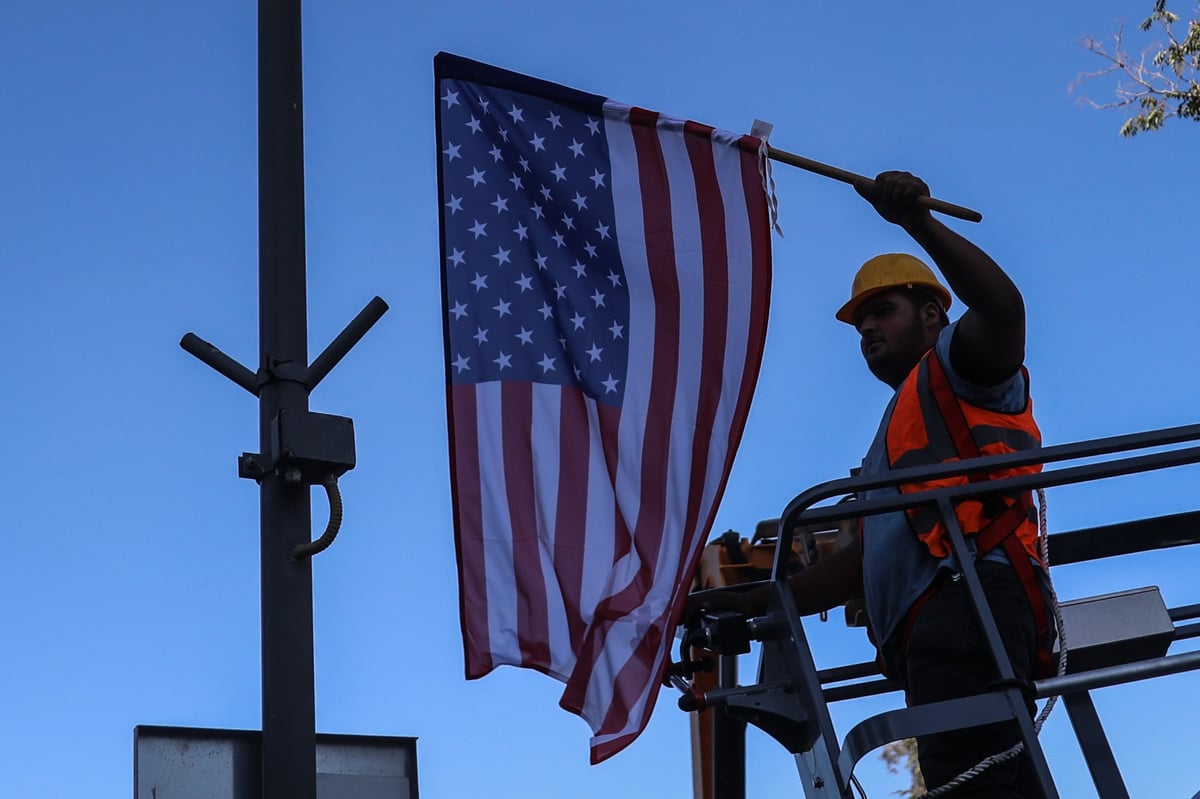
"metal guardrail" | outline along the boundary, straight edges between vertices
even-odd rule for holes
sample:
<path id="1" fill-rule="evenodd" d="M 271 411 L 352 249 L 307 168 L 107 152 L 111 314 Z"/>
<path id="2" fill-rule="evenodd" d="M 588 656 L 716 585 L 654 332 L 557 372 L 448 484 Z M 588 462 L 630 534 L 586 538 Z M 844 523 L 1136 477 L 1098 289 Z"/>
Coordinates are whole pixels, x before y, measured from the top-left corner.
<path id="1" fill-rule="evenodd" d="M 926 506 L 938 506 L 964 574 L 970 596 L 1003 684 L 1013 676 L 953 508 L 959 501 L 983 495 L 1013 494 L 1200 463 L 1200 446 L 1179 447 L 1200 440 L 1200 425 L 1190 425 L 899 470 L 880 475 L 845 478 L 819 484 L 794 497 L 780 517 L 768 615 L 754 625 L 763 635 L 763 677 L 757 685 L 723 688 L 712 698 L 730 714 L 763 728 L 794 752 L 808 799 L 849 799 L 851 770 L 861 755 L 894 739 L 976 725 L 996 716 L 1017 721 L 1028 756 L 1046 797 L 1058 796 L 1019 689 L 1012 687 L 987 695 L 891 711 L 860 722 L 839 748 L 828 710 L 829 702 L 899 689 L 898 683 L 883 679 L 822 688 L 827 684 L 878 676 L 873 662 L 817 671 L 787 583 L 787 558 L 797 528 Z M 1089 696 L 1091 689 L 1200 668 L 1200 651 L 1123 664 L 1035 682 L 1037 697 L 1062 694 L 1101 799 L 1119 799 L 1128 795 Z M 1199 511 L 1051 535 L 1051 551 L 1060 548 L 1066 562 L 1077 562 L 1164 547 L 1200 542 Z M 1017 476 L 828 506 L 816 503 L 869 490 L 1031 465 L 1103 458 L 1107 459 Z M 1200 615 L 1200 604 L 1170 610 L 1172 622 Z M 1200 625 L 1175 626 L 1176 640 L 1200 634 Z M 1144 533 L 1137 541 L 1120 534 L 1132 528 Z M 1157 452 L 1107 457 L 1158 448 Z M 811 745 L 797 753 L 797 740 Z M 790 722 L 801 729 L 782 732 Z"/>

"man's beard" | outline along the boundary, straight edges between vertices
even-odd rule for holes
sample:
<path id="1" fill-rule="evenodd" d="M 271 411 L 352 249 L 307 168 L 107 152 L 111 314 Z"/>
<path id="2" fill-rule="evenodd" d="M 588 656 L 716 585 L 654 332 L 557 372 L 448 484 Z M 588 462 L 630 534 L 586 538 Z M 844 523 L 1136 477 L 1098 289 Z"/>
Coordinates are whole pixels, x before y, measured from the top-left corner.
<path id="1" fill-rule="evenodd" d="M 882 362 L 868 363 L 869 369 L 880 380 L 896 389 L 929 348 L 924 347 L 925 329 L 919 315 L 915 314 L 911 324 L 894 343 L 885 341 L 888 353 Z"/>

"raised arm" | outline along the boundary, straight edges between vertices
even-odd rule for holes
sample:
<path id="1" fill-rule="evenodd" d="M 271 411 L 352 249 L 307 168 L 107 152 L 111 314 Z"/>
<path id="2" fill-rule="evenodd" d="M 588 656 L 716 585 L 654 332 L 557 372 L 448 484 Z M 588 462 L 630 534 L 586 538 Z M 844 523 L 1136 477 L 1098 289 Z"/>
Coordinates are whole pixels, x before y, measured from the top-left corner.
<path id="1" fill-rule="evenodd" d="M 928 185 L 908 172 L 885 172 L 877 176 L 873 185 L 855 185 L 860 194 L 870 202 L 884 219 L 900 226 L 928 253 L 954 292 L 968 308 L 959 323 L 951 348 L 952 367 L 968 381 L 985 386 L 998 384 L 1016 372 L 1024 360 L 1025 334 L 1025 310 L 1021 294 L 1007 274 L 984 251 L 934 218 L 929 211 L 916 203 L 919 196 L 929 196 Z"/>

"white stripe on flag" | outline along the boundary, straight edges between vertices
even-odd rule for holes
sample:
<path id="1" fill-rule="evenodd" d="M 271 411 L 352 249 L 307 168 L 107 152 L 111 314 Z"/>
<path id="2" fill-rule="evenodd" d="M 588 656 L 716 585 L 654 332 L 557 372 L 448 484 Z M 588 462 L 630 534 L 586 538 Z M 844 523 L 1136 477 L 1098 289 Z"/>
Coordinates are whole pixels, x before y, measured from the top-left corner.
<path id="1" fill-rule="evenodd" d="M 620 421 L 617 432 L 619 457 L 615 478 L 615 512 L 632 534 L 641 510 L 643 437 L 653 371 L 655 306 L 646 251 L 643 211 L 636 150 L 628 121 L 628 107 L 610 103 L 605 105 L 605 133 L 608 140 L 615 216 L 613 228 L 616 236 L 630 300 L 629 328 L 624 333 L 628 342 L 628 362 Z M 581 664 L 593 669 L 579 713 L 595 733 L 600 728 L 608 711 L 617 674 L 625 660 L 614 659 L 608 650 L 597 651 L 594 664 Z M 610 559 L 588 574 L 596 578 L 600 590 L 591 608 L 626 588 L 637 572 L 637 550 L 632 549 L 615 563 Z M 595 633 L 595 619 L 589 619 L 589 633 Z"/>
<path id="2" fill-rule="evenodd" d="M 611 680 L 625 668 L 643 645 L 643 639 L 652 628 L 663 628 L 672 592 L 680 569 L 681 550 L 694 531 L 684 529 L 690 494 L 691 469 L 703 342 L 703 252 L 694 178 L 683 132 L 683 121 L 659 116 L 657 136 L 667 174 L 675 263 L 679 292 L 679 324 L 676 383 L 674 389 L 662 536 L 657 551 L 648 553 L 655 561 L 652 587 L 637 610 L 621 622 L 621 634 L 609 636 L 603 658 L 606 668 L 596 670 L 587 696 L 608 694 L 604 699 L 611 702 L 613 689 Z M 643 684 L 629 708 L 629 713 L 619 730 L 602 732 L 593 742 L 594 746 L 605 740 L 624 735 L 643 726 L 646 709 L 656 685 Z M 664 652 L 661 647 L 655 654 L 650 674 L 660 665 Z"/>
<path id="3" fill-rule="evenodd" d="M 555 528 L 560 474 L 559 443 L 562 421 L 560 416 L 563 388 L 555 385 L 532 384 L 531 446 L 536 455 L 533 459 L 537 530 L 540 545 L 538 549 L 547 611 L 550 660 L 549 674 L 565 682 L 574 663 L 575 656 L 572 650 L 561 585 L 554 560 L 555 545 L 558 533 Z"/>
<path id="4" fill-rule="evenodd" d="M 632 132 L 627 121 L 627 110 L 605 104 L 605 130 L 609 144 L 615 220 L 614 227 L 627 284 L 630 303 L 628 339 L 628 364 L 618 437 L 619 458 L 615 488 L 617 509 L 632 534 L 641 511 L 642 485 L 643 437 L 653 371 L 655 307 L 647 257 L 640 181 Z M 637 572 L 636 549 L 612 566 L 603 594 L 610 597 L 622 591 Z"/>
<path id="5" fill-rule="evenodd" d="M 486 564 L 486 580 L 489 636 L 493 665 L 507 664 L 518 665 L 522 662 L 519 632 L 511 521 L 506 487 L 501 404 L 501 383 L 485 383 L 475 386 L 479 451 L 479 472 L 489 477 L 482 481 L 482 537 L 483 557 Z"/>
<path id="6" fill-rule="evenodd" d="M 684 529 L 691 492 L 692 457 L 695 438 L 705 331 L 704 324 L 704 256 L 696 191 L 696 183 L 683 132 L 684 121 L 659 116 L 658 137 L 667 170 L 675 248 L 675 263 L 679 288 L 678 376 L 676 381 L 671 434 L 667 513 L 664 519 L 664 536 L 660 549 L 670 552 L 677 560 L 682 541 L 694 531 Z M 678 569 L 677 565 L 664 575 L 656 568 L 655 577 L 673 582 Z"/>
<path id="7" fill-rule="evenodd" d="M 704 508 L 711 509 L 722 479 L 730 443 L 728 437 L 734 422 L 746 362 L 752 301 L 753 261 L 749 215 L 743 181 L 742 152 L 736 148 L 715 147 L 713 151 L 715 167 L 725 213 L 725 228 L 727 263 L 727 301 L 728 317 L 720 401 L 713 427 L 712 453 L 709 459 L 702 502 Z M 703 548 L 704 540 L 697 540 L 694 548 Z"/>
<path id="8" fill-rule="evenodd" d="M 580 607 L 584 615 L 582 620 L 587 627 L 593 623 L 594 611 L 606 594 L 614 555 L 617 508 L 616 498 L 601 444 L 600 422 L 595 402 L 589 398 L 586 403 L 591 444 L 588 449 L 589 465 L 588 469 L 586 534 L 580 593 Z"/>
<path id="9" fill-rule="evenodd" d="M 707 526 L 724 471 L 729 445 L 728 436 L 720 433 L 709 442 L 695 528 L 682 530 L 689 498 L 692 449 L 703 340 L 703 295 L 697 275 L 681 275 L 680 372 L 670 450 L 674 463 L 667 471 L 679 478 L 668 486 L 667 533 L 657 554 L 654 586 L 643 605 L 622 626 L 622 635 L 610 635 L 588 689 L 589 716 L 603 716 L 612 697 L 612 679 L 633 657 L 649 628 L 657 627 L 663 640 L 669 641 L 666 614 L 679 572 L 703 544 L 699 533 Z M 670 183 L 677 266 L 701 264 L 703 255 L 692 170 L 676 121 L 660 122 L 660 135 Z M 731 280 L 727 324 L 734 338 L 725 345 L 719 401 L 713 428 L 722 432 L 731 426 L 744 372 L 750 302 L 749 279 Z M 717 178 L 725 207 L 727 249 L 733 274 L 747 275 L 749 235 L 740 153 L 723 150 L 717 164 Z M 593 749 L 641 729 L 659 686 L 651 679 L 640 690 L 621 729 L 604 731 L 593 739 Z M 656 675 L 668 653 L 668 643 L 655 649 L 649 674 Z"/>
<path id="10" fill-rule="evenodd" d="M 634 611 L 611 625 L 615 631 L 606 636 L 586 691 L 585 718 L 596 721 L 592 730 L 597 731 L 608 713 L 618 675 L 627 666 L 650 628 L 661 625 L 679 569 L 679 551 L 686 532 L 682 529 L 687 510 L 692 442 L 695 430 L 695 400 L 699 390 L 698 364 L 703 335 L 701 315 L 682 311 L 703 306 L 697 276 L 679 275 L 679 318 L 678 351 L 669 355 L 677 359 L 679 371 L 671 400 L 673 419 L 654 419 L 655 424 L 670 424 L 667 465 L 660 544 L 651 552 L 636 546 L 614 574 L 613 593 L 622 590 L 638 572 L 643 555 L 655 561 L 650 573 L 654 584 Z M 672 206 L 670 210 L 676 270 L 683 268 L 701 250 L 694 184 L 682 135 L 682 122 L 665 124 L 658 137 L 667 171 Z M 639 353 L 641 364 L 650 366 L 643 381 L 647 396 L 633 406 L 626 395 L 621 430 L 639 438 L 645 428 L 650 385 L 657 367 L 651 358 L 656 342 L 638 343 L 631 329 L 631 372 L 633 353 Z M 614 150 L 614 186 L 640 186 L 633 138 L 627 125 L 621 125 L 620 135 L 614 135 L 617 125 L 610 125 L 610 150 Z M 644 254 L 645 240 L 640 236 L 638 251 L 625 260 L 626 247 L 621 250 L 630 282 L 630 294 L 646 301 L 646 311 L 657 311 Z M 635 201 L 616 202 L 617 209 L 636 209 L 639 214 L 623 223 L 619 214 L 617 229 L 623 240 L 627 231 L 642 233 L 645 222 L 641 215 L 641 196 L 639 191 Z M 640 725 L 646 697 L 642 691 L 626 724 Z M 629 178 L 618 172 L 617 163 L 634 170 Z M 653 313 L 640 314 L 631 310 L 631 319 L 654 318 Z M 628 267 L 634 258 L 639 268 L 636 272 Z M 653 332 L 653 324 L 645 326 L 647 335 Z"/>

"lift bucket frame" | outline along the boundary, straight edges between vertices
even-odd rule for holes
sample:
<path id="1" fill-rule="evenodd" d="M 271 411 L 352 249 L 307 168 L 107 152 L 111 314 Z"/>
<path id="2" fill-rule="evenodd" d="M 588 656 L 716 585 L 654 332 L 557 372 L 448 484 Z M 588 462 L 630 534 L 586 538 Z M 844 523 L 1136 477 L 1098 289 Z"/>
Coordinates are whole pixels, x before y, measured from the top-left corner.
<path id="1" fill-rule="evenodd" d="M 781 515 L 767 611 L 762 618 L 747 621 L 754 638 L 763 643 L 758 682 L 747 686 L 736 686 L 736 658 L 721 656 L 720 688 L 680 703 L 722 709 L 726 725 L 757 725 L 794 754 L 805 794 L 810 799 L 851 799 L 851 772 L 861 756 L 891 741 L 998 721 L 1015 720 L 1035 775 L 1047 799 L 1059 796 L 1000 638 L 954 510 L 956 504 L 971 497 L 1022 492 L 1200 463 L 1200 446 L 1178 446 L 1200 440 L 1200 425 L 1190 425 L 919 467 L 826 482 L 810 488 L 791 501 Z M 879 675 L 872 662 L 818 671 L 787 582 L 787 562 L 796 529 L 836 524 L 844 519 L 930 506 L 937 508 L 946 525 L 971 601 L 997 669 L 998 684 L 1011 686 L 988 694 L 888 711 L 858 723 L 840 745 L 829 714 L 829 702 L 898 690 L 899 684 L 883 679 L 825 688 L 826 684 Z M 1200 651 L 1121 663 L 1035 682 L 1036 697 L 1062 696 L 1100 799 L 1122 799 L 1129 796 L 1089 694 L 1090 689 L 1200 668 Z M 1200 542 L 1200 511 L 1050 535 L 1051 562 L 1058 565 Z M 956 485 L 845 504 L 816 507 L 818 503 L 875 488 L 925 482 L 1035 464 L 1059 463 L 1088 458 L 1094 462 L 1008 478 Z M 740 745 L 727 757 L 720 751 L 712 758 L 715 784 L 744 786 L 744 759 Z M 1170 622 L 1200 616 L 1200 604 L 1169 610 Z M 1174 628 L 1173 640 L 1200 635 L 1199 624 Z M 1166 447 L 1178 448 L 1141 454 L 1137 452 Z M 737 799 L 728 789 L 722 796 Z"/>

